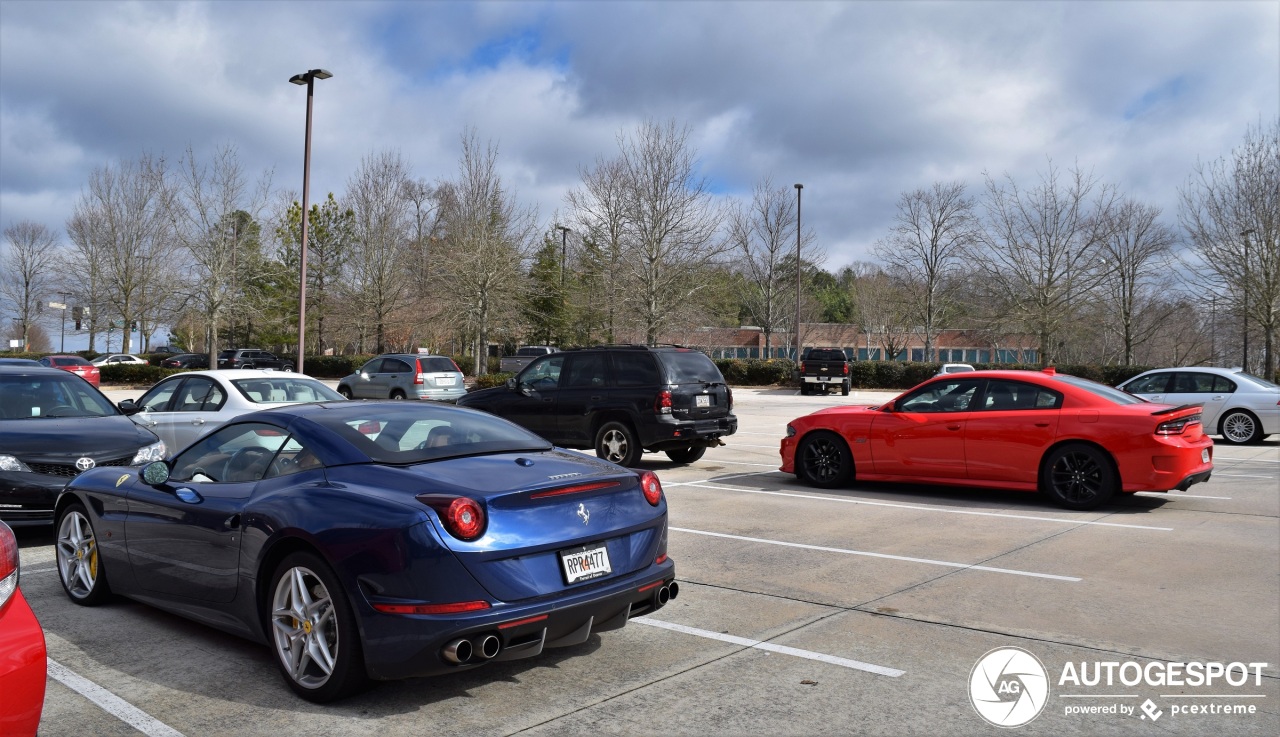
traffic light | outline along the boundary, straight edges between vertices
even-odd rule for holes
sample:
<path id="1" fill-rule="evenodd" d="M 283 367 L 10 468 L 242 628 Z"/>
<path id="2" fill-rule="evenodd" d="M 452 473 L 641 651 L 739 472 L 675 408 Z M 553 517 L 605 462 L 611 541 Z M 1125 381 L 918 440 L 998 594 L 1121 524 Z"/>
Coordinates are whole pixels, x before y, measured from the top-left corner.
<path id="1" fill-rule="evenodd" d="M 136 321 L 131 321 L 130 328 L 131 331 L 136 331 L 137 329 L 137 321 L 135 320 Z"/>
<path id="2" fill-rule="evenodd" d="M 82 328 L 82 320 L 78 315 L 75 319 L 75 330 L 80 331 Z"/>

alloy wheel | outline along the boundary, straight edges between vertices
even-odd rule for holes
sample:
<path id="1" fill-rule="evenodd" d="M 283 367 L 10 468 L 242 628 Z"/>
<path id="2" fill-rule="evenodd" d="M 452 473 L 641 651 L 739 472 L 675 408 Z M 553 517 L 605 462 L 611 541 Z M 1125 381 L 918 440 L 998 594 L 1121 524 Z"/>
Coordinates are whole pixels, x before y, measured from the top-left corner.
<path id="1" fill-rule="evenodd" d="M 59 526 L 56 545 L 57 562 L 61 578 L 69 594 L 77 599 L 84 599 L 93 594 L 98 577 L 99 567 L 99 555 L 94 534 L 89 522 L 79 510 L 72 510 L 64 515 Z"/>
<path id="2" fill-rule="evenodd" d="M 330 593 L 320 578 L 308 568 L 299 566 L 288 569 L 278 580 L 272 601 L 271 618 L 274 645 L 279 658 L 290 678 L 300 686 L 310 689 L 322 687 L 333 673 L 340 645 L 337 620 Z"/>

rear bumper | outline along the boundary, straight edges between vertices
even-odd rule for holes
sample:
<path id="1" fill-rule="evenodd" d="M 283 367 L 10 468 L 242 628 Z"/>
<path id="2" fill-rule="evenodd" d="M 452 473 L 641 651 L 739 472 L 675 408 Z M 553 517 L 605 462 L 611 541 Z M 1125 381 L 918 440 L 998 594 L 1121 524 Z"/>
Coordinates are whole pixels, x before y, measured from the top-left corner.
<path id="1" fill-rule="evenodd" d="M 364 644 L 366 668 L 370 677 L 381 681 L 459 672 L 495 662 L 535 657 L 547 648 L 571 646 L 586 642 L 593 633 L 623 628 L 631 617 L 648 614 L 661 607 L 657 593 L 675 580 L 674 564 L 669 558 L 662 564 L 650 567 L 643 574 L 619 578 L 609 584 L 568 591 L 527 604 L 515 606 L 500 605 L 477 612 L 445 616 L 375 614 L 376 620 L 366 621 Z M 475 641 L 490 635 L 498 637 L 501 646 L 496 656 L 488 660 L 478 655 L 462 663 L 451 662 L 445 655 L 446 646 L 459 640 Z"/>
<path id="2" fill-rule="evenodd" d="M 1207 481 L 1213 469 L 1213 441 L 1205 435 L 1193 441 L 1188 441 L 1178 436 L 1157 439 L 1155 448 L 1116 455 L 1124 492 L 1184 490 L 1194 484 Z"/>
<path id="3" fill-rule="evenodd" d="M 849 381 L 849 377 L 845 376 L 803 376 L 801 378 L 804 383 L 825 385 L 828 384 L 841 384 Z"/>
<path id="4" fill-rule="evenodd" d="M 731 414 L 725 417 L 713 419 L 685 421 L 662 421 L 657 426 L 641 430 L 640 444 L 647 450 L 658 451 L 704 446 L 713 447 L 720 444 L 720 438 L 736 433 L 738 426 L 737 417 Z"/>
<path id="5" fill-rule="evenodd" d="M 19 589 L 0 613 L 0 690 L 3 706 L 0 710 L 0 735 L 35 735 L 39 725 L 46 688 L 46 648 L 43 630 Z"/>

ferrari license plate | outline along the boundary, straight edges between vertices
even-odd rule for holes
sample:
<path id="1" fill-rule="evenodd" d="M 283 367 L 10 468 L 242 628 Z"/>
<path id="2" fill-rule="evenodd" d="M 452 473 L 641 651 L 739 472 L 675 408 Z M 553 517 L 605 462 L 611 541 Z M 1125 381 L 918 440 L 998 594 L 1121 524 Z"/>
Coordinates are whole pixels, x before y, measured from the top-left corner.
<path id="1" fill-rule="evenodd" d="M 711 397 L 708 395 L 696 395 L 695 402 L 697 407 L 711 407 Z"/>
<path id="2" fill-rule="evenodd" d="M 571 584 L 577 582 L 602 577 L 612 572 L 606 545 L 588 546 L 559 552 L 567 583 Z"/>

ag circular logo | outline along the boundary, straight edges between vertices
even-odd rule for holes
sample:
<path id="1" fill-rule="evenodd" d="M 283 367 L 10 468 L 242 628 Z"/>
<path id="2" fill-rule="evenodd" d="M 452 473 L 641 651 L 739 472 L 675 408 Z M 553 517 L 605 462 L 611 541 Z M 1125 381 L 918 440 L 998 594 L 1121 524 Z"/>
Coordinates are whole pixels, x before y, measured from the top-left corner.
<path id="1" fill-rule="evenodd" d="M 1038 717 L 1049 699 L 1049 679 L 1045 667 L 1037 657 L 1022 649 L 1009 647 L 992 650 L 982 657 L 972 669 L 969 681 L 969 694 L 972 705 L 980 716 L 992 725 L 1009 728 L 1023 726 Z"/>

